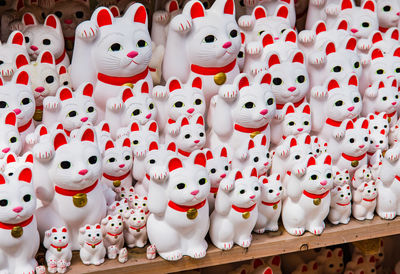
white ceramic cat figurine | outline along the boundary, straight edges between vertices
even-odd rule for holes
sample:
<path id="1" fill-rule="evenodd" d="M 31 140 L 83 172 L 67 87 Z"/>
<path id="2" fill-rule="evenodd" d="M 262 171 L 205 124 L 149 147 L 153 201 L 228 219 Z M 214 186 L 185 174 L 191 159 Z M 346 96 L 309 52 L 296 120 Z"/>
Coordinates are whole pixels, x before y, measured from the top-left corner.
<path id="1" fill-rule="evenodd" d="M 399 46 L 399 30 L 397 27 L 393 27 L 389 29 L 383 34 L 382 32 L 378 31 L 373 32 L 371 39 L 372 41 L 372 48 L 369 50 L 372 51 L 376 48 L 379 48 L 382 52 L 384 54 L 393 54 L 394 50 Z"/>
<path id="2" fill-rule="evenodd" d="M 0 122 L 1 120 L 0 127 L 0 158 L 4 158 L 5 154 L 12 152 L 19 155 L 22 149 L 25 142 L 20 136 L 17 126 L 17 120 L 15 112 L 6 112 L 1 115 Z"/>
<path id="3" fill-rule="evenodd" d="M 215 201 L 215 209 L 210 217 L 211 223 L 209 231 L 212 243 L 218 248 L 224 250 L 229 250 L 236 244 L 244 248 L 250 247 L 252 239 L 251 233 L 258 219 L 258 209 L 257 205 L 261 195 L 261 186 L 258 180 L 256 168 L 248 167 L 243 174 L 238 170 L 233 170 L 226 180 L 221 181 L 219 188 L 218 194 Z"/>
<path id="4" fill-rule="evenodd" d="M 259 233 L 263 233 L 266 231 L 277 231 L 279 228 L 278 221 L 281 214 L 282 206 L 282 200 L 284 197 L 284 192 L 280 178 L 280 174 L 272 174 L 268 177 L 264 176 L 260 177 L 259 181 L 262 183 L 261 190 L 261 200 L 258 204 L 258 218 L 256 224 L 254 228 L 254 232 Z"/>
<path id="5" fill-rule="evenodd" d="M 23 34 L 19 31 L 15 31 L 10 34 L 6 43 L 0 43 L 0 76 L 6 81 L 10 81 L 12 77 L 16 70 L 15 61 L 16 56 L 20 55 L 20 54 L 24 55 L 29 60 L 29 56 L 26 49 L 25 40 Z"/>
<path id="6" fill-rule="evenodd" d="M 385 33 L 389 28 L 398 26 L 400 17 L 400 4 L 398 1 L 382 0 L 377 0 L 376 2 L 376 6 L 379 25 L 379 30 Z"/>
<path id="7" fill-rule="evenodd" d="M 103 263 L 106 255 L 106 249 L 104 245 L 102 232 L 100 224 L 93 225 L 86 225 L 80 228 L 79 231 L 80 255 L 83 264 L 88 265 L 92 264 L 95 265 L 99 265 Z"/>
<path id="8" fill-rule="evenodd" d="M 370 135 L 369 133 L 370 143 L 369 148 L 367 154 L 368 158 L 368 162 L 377 150 L 386 151 L 389 147 L 389 130 L 388 115 L 384 112 L 377 114 L 368 114 L 367 118 L 369 122 L 369 127 Z"/>
<path id="9" fill-rule="evenodd" d="M 0 248 L 2 255 L 0 261 L 0 271 L 7 273 L 34 273 L 37 265 L 35 258 L 37 252 L 40 244 L 39 233 L 38 235 L 36 217 L 33 215 L 36 208 L 36 199 L 32 183 L 32 172 L 30 168 L 22 167 L 12 176 L 7 176 L 0 173 L 0 183 L 1 195 L 0 200 L 3 206 L 1 207 L 0 232 L 2 240 L 0 244 Z"/>
<path id="10" fill-rule="evenodd" d="M 335 166 L 332 167 L 334 179 L 333 184 L 334 182 L 334 186 L 345 186 L 349 184 L 350 184 L 350 177 L 348 169 L 342 170 L 339 169 Z"/>
<path id="11" fill-rule="evenodd" d="M 45 235 L 43 244 L 47 250 L 46 253 L 46 261 L 48 266 L 47 270 L 51 273 L 65 273 L 70 263 L 72 256 L 72 250 L 69 241 L 69 236 L 66 227 L 61 227 L 57 228 L 53 227 L 45 232 Z"/>
<path id="12" fill-rule="evenodd" d="M 124 233 L 125 243 L 129 248 L 138 247 L 143 248 L 147 243 L 147 232 L 146 223 L 148 216 L 143 209 L 134 209 L 125 212 L 123 218 L 124 216 Z"/>
<path id="13" fill-rule="evenodd" d="M 356 255 L 358 256 L 353 256 L 352 260 L 346 264 L 345 274 L 363 274 L 361 273 L 367 274 L 371 274 L 376 273 L 376 270 L 375 265 L 376 261 L 374 255 L 369 255 L 365 256 L 361 255 Z"/>
<path id="14" fill-rule="evenodd" d="M 232 157 L 234 153 L 238 156 L 247 151 L 248 139 L 262 133 L 267 136 L 267 144 L 270 144 L 270 130 L 269 123 L 275 115 L 275 100 L 270 87 L 271 79 L 271 75 L 267 73 L 261 75 L 250 85 L 248 78 L 245 74 L 241 74 L 236 77 L 232 85 L 227 84 L 221 87 L 217 96 L 213 97 L 210 107 L 210 112 L 208 116 L 208 125 L 212 125 L 209 135 L 207 147 L 213 148 L 221 146 L 226 146 L 228 151 L 228 157 Z"/>
<path id="15" fill-rule="evenodd" d="M 106 211 L 106 201 L 103 193 L 103 189 L 102 185 L 98 183 L 102 173 L 102 165 L 100 152 L 98 148 L 94 130 L 90 127 L 82 127 L 74 138 L 68 141 L 64 133 L 60 130 L 56 131 L 51 137 L 45 138 L 40 142 L 34 146 L 33 151 L 35 160 L 33 169 L 35 178 L 35 191 L 39 199 L 43 202 L 44 206 L 37 210 L 36 215 L 39 221 L 39 230 L 42 234 L 48 229 L 56 225 L 62 224 L 67 227 L 71 241 L 71 246 L 73 250 L 79 250 L 78 231 L 83 224 L 100 222 L 105 217 Z"/>
<path id="16" fill-rule="evenodd" d="M 135 195 L 135 188 L 132 186 L 128 188 L 121 187 L 115 188 L 115 191 L 118 195 L 117 200 L 122 200 L 126 199 L 128 200 Z"/>
<path id="17" fill-rule="evenodd" d="M 122 198 L 120 199 L 122 200 L 113 202 L 109 207 L 108 205 L 107 214 L 112 216 L 120 214 L 121 215 L 125 212 L 131 209 L 128 202 L 129 196 L 127 197 L 124 193 L 124 197 L 126 198 Z M 121 191 L 122 189 L 124 187 L 121 187 Z"/>
<path id="18" fill-rule="evenodd" d="M 147 214 L 149 213 L 148 206 L 148 198 L 149 197 L 145 196 L 134 195 L 128 199 L 128 202 L 130 206 L 133 210 L 144 210 L 144 213 Z"/>
<path id="19" fill-rule="evenodd" d="M 206 164 L 206 156 L 200 151 L 194 158 L 193 162 L 187 161 L 183 162 L 177 158 L 169 159 L 168 166 L 169 175 L 167 181 L 165 176 L 158 176 L 157 169 L 150 170 L 149 195 L 148 193 L 150 215 L 147 222 L 147 232 L 151 245 L 155 247 L 159 255 L 166 260 L 180 260 L 184 254 L 194 258 L 200 258 L 206 256 L 207 243 L 204 239 L 208 231 L 209 225 L 209 211 L 207 199 L 210 192 L 210 186 Z"/>
<path id="20" fill-rule="evenodd" d="M 122 17 L 114 18 L 110 10 L 104 7 L 97 8 L 93 13 L 90 20 L 82 22 L 76 29 L 75 35 L 74 58 L 71 63 L 70 72 L 72 81 L 72 85 L 75 89 L 84 82 L 88 81 L 94 84 L 94 99 L 100 112 L 99 117 L 103 120 L 108 98 L 117 97 L 124 84 L 134 85 L 140 80 L 145 80 L 148 84 L 151 91 L 152 83 L 151 75 L 148 68 L 152 53 L 151 40 L 147 27 L 148 23 L 148 19 L 145 7 L 138 3 L 130 6 Z"/>
<path id="21" fill-rule="evenodd" d="M 375 181 L 371 181 L 362 183 L 357 188 L 353 189 L 353 198 L 352 213 L 353 217 L 358 220 L 373 219 L 374 215 L 375 208 L 377 203 L 376 199 L 378 195 L 377 187 Z"/>
<path id="22" fill-rule="evenodd" d="M 189 1 L 185 6 L 181 14 L 174 17 L 170 22 L 163 64 L 163 73 L 164 79 L 169 79 L 174 76 L 186 83 L 191 83 L 194 78 L 201 77 L 204 95 L 206 99 L 207 107 L 211 97 L 217 94 L 220 87 L 224 84 L 231 84 L 239 72 L 236 60 L 241 47 L 241 37 L 239 29 L 235 19 L 235 9 L 234 0 L 221 0 L 214 3 L 209 9 L 205 9 L 200 1 Z"/>
<path id="23" fill-rule="evenodd" d="M 71 131 L 80 127 L 85 124 L 89 124 L 93 125 L 97 124 L 97 119 L 98 115 L 97 108 L 93 99 L 93 85 L 89 83 L 83 83 L 77 90 L 73 92 L 67 87 L 61 87 L 57 92 L 55 96 L 48 96 L 43 101 L 43 124 L 49 127 L 50 126 L 58 122 L 62 124 L 67 135 L 70 136 Z"/>
<path id="24" fill-rule="evenodd" d="M 181 12 L 178 1 L 176 0 L 170 0 L 165 3 L 164 10 L 158 10 L 153 13 L 152 20 L 151 35 L 153 42 L 157 45 L 161 45 L 165 47 L 169 26 L 170 21 L 177 15 Z"/>
<path id="25" fill-rule="evenodd" d="M 24 26 L 23 32 L 25 37 L 25 40 L 27 51 L 32 60 L 36 60 L 36 59 L 42 51 L 47 50 L 51 52 L 55 58 L 56 65 L 63 65 L 67 67 L 69 66 L 70 62 L 69 58 L 65 50 L 63 33 L 62 29 L 61 24 L 57 16 L 53 14 L 49 14 L 46 18 L 43 25 L 38 23 L 37 19 L 33 14 L 28 12 L 24 14 L 22 18 L 22 22 Z"/>
<path id="26" fill-rule="evenodd" d="M 346 224 L 350 221 L 351 209 L 351 202 L 352 196 L 351 192 L 350 185 L 341 185 L 339 186 L 335 186 L 331 191 L 331 203 L 328 218 L 331 223 L 335 225 L 341 223 Z"/>
<path id="27" fill-rule="evenodd" d="M 286 113 L 281 124 L 282 126 L 282 138 L 286 139 L 285 138 L 292 135 L 295 136 L 303 134 L 310 134 L 311 128 L 311 112 L 310 105 L 307 103 L 302 106 L 296 109 L 292 103 L 289 103 L 283 108 L 286 109 Z"/>
<path id="28" fill-rule="evenodd" d="M 124 248 L 124 239 L 123 230 L 124 228 L 122 215 L 118 214 L 113 216 L 109 215 L 104 218 L 101 222 L 102 234 L 103 232 L 104 245 L 107 251 L 107 257 L 110 259 L 116 259 L 118 255 L 118 260 L 122 263 L 126 262 L 127 258 L 123 258 L 126 252 L 126 248 Z"/>
<path id="29" fill-rule="evenodd" d="M 324 219 L 328 216 L 331 199 L 330 190 L 333 185 L 333 180 L 331 162 L 331 156 L 326 154 L 316 158 L 310 157 L 307 164 L 307 169 L 304 175 L 300 176 L 294 175 L 286 176 L 287 180 L 287 197 L 283 203 L 282 214 L 282 218 L 283 224 L 287 232 L 292 235 L 302 235 L 306 230 L 316 235 L 320 235 L 325 228 Z"/>

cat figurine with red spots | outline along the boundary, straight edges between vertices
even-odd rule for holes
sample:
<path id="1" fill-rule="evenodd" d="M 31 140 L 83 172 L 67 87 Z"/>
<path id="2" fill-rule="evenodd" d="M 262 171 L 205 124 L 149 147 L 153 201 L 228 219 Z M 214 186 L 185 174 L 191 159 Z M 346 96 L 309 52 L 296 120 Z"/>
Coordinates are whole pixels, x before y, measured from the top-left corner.
<path id="1" fill-rule="evenodd" d="M 375 181 L 370 180 L 370 181 L 360 184 L 357 188 L 353 189 L 353 197 L 352 213 L 353 217 L 359 220 L 363 220 L 367 219 L 369 220 L 373 219 L 374 215 L 375 208 L 377 204 L 378 189 Z"/>
<path id="2" fill-rule="evenodd" d="M 88 265 L 99 265 L 103 263 L 105 259 L 106 253 L 106 249 L 104 245 L 103 236 L 101 229 L 101 224 L 96 224 L 94 225 L 86 225 L 79 229 L 79 234 L 80 252 L 79 254 L 83 264 Z"/>
<path id="3" fill-rule="evenodd" d="M 46 256 L 46 260 L 48 267 L 48 272 L 53 273 L 64 273 L 66 272 L 72 258 L 72 250 L 69 241 L 69 237 L 66 227 L 61 227 L 57 228 L 53 227 L 45 232 L 45 236 L 43 244 L 46 249 L 47 247 Z"/>
<path id="4" fill-rule="evenodd" d="M 124 222 L 124 234 L 125 244 L 130 248 L 136 247 L 143 248 L 147 243 L 147 229 L 146 224 L 148 216 L 143 209 L 131 209 L 133 210 L 126 211 L 123 216 Z"/>
<path id="5" fill-rule="evenodd" d="M 333 224 L 337 224 L 341 223 L 346 224 L 350 221 L 351 211 L 351 202 L 352 196 L 351 192 L 350 185 L 346 185 L 334 186 L 331 192 L 332 197 L 331 198 L 331 202 L 330 209 L 328 217 L 329 221 Z"/>
<path id="6" fill-rule="evenodd" d="M 109 215 L 102 219 L 101 224 L 104 241 L 104 245 L 107 251 L 107 257 L 110 259 L 116 259 L 118 255 L 118 260 L 122 263 L 127 261 L 123 258 L 127 248 L 124 248 L 124 238 L 123 231 L 124 227 L 122 215 L 118 214 L 113 216 Z"/>

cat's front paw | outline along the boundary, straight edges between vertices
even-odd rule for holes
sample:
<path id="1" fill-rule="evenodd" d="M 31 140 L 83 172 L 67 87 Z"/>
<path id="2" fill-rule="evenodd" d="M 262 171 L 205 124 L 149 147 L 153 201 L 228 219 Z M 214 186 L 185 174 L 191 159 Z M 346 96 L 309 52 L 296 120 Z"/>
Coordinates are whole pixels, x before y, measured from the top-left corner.
<path id="1" fill-rule="evenodd" d="M 152 167 L 149 172 L 150 177 L 155 181 L 160 182 L 164 181 L 167 177 L 169 173 L 167 169 L 163 167 Z"/>
<path id="2" fill-rule="evenodd" d="M 323 98 L 327 97 L 328 93 L 328 91 L 325 87 L 321 86 L 314 86 L 311 90 L 311 96 L 315 98 Z"/>
<path id="3" fill-rule="evenodd" d="M 372 46 L 372 42 L 368 39 L 361 39 L 359 40 L 358 40 L 357 44 L 357 48 L 362 51 L 368 51 Z"/>
<path id="4" fill-rule="evenodd" d="M 326 0 L 310 0 L 310 4 L 315 6 L 319 6 L 318 7 L 323 5 L 324 4 Z"/>
<path id="5" fill-rule="evenodd" d="M 365 96 L 369 97 L 370 98 L 375 98 L 378 94 L 378 90 L 375 86 L 372 86 L 368 87 L 365 91 Z"/>
<path id="6" fill-rule="evenodd" d="M 322 233 L 324 229 L 324 226 L 317 226 L 315 227 L 309 229 L 311 230 L 309 230 L 312 234 L 317 235 L 323 234 Z"/>
<path id="7" fill-rule="evenodd" d="M 302 165 L 298 164 L 300 165 L 295 165 L 293 168 L 293 173 L 298 177 L 300 177 L 304 175 L 307 169 L 304 165 Z"/>
<path id="8" fill-rule="evenodd" d="M 9 26 L 10 30 L 13 31 L 21 31 L 21 32 L 23 31 L 25 26 L 24 25 L 22 22 L 22 21 L 17 20 L 12 22 L 11 22 Z"/>
<path id="9" fill-rule="evenodd" d="M 333 134 L 334 138 L 337 139 L 342 139 L 344 136 L 346 132 L 347 131 L 343 128 L 341 127 L 337 127 L 339 128 L 334 129 Z"/>
<path id="10" fill-rule="evenodd" d="M 114 112 L 118 112 L 123 108 L 124 104 L 122 100 L 121 99 L 116 97 L 111 97 L 113 98 L 108 99 L 106 105 L 107 109 L 108 109 Z"/>
<path id="11" fill-rule="evenodd" d="M 377 214 L 383 219 L 390 220 L 395 218 L 396 216 L 396 212 L 381 212 Z"/>
<path id="12" fill-rule="evenodd" d="M 243 15 L 238 19 L 238 23 L 239 27 L 246 29 L 247 28 L 251 28 L 253 27 L 255 23 L 255 19 L 252 16 L 248 15 Z"/>
<path id="13" fill-rule="evenodd" d="M 34 133 L 32 133 L 28 134 L 25 138 L 25 142 L 30 145 L 34 145 L 38 143 L 39 141 L 39 140 L 38 136 Z"/>
<path id="14" fill-rule="evenodd" d="M 57 110 L 58 109 L 60 105 L 60 101 L 59 99 L 55 97 L 49 96 L 50 97 L 46 97 L 43 102 L 43 106 L 46 110 L 53 111 Z"/>
<path id="15" fill-rule="evenodd" d="M 117 131 L 117 139 L 119 139 L 129 137 L 130 133 L 130 131 L 128 127 L 122 127 L 124 128 L 119 128 Z"/>
<path id="16" fill-rule="evenodd" d="M 138 145 L 140 146 L 136 146 L 133 148 L 133 152 L 134 156 L 140 159 L 144 159 L 144 156 L 145 158 L 147 152 L 147 148 L 144 146 L 142 146 Z"/>
<path id="17" fill-rule="evenodd" d="M 180 128 L 180 124 L 182 123 L 174 122 L 176 123 L 167 124 L 166 127 L 168 133 L 172 136 L 177 136 L 179 134 Z"/>
<path id="18" fill-rule="evenodd" d="M 235 86 L 227 84 L 228 85 L 225 85 L 221 86 L 218 92 L 220 97 L 227 101 L 232 101 L 236 99 L 238 92 L 237 88 Z"/>
<path id="19" fill-rule="evenodd" d="M 54 154 L 54 150 L 50 143 L 37 143 L 33 148 L 33 154 L 36 159 L 41 160 L 48 160 L 52 158 Z"/>
<path id="20" fill-rule="evenodd" d="M 311 54 L 310 54 L 309 58 L 309 62 L 314 65 L 318 65 L 322 64 L 326 62 L 326 55 L 322 52 L 318 51 Z"/>
<path id="21" fill-rule="evenodd" d="M 66 273 L 68 264 L 69 263 L 64 260 L 59 260 L 57 264 L 57 272 L 60 273 Z"/>
<path id="22" fill-rule="evenodd" d="M 233 189 L 234 185 L 234 181 L 229 179 L 230 178 L 225 178 L 221 180 L 220 184 L 219 189 L 221 189 L 225 191 L 231 191 Z"/>
<path id="23" fill-rule="evenodd" d="M 316 37 L 315 33 L 313 31 L 309 30 L 304 30 L 300 32 L 298 36 L 300 42 L 306 44 L 307 44 L 314 41 Z"/>
<path id="24" fill-rule="evenodd" d="M 191 18 L 188 16 L 184 14 L 179 14 L 172 19 L 170 23 L 170 28 L 177 32 L 181 32 L 183 33 L 189 31 L 192 27 L 193 23 Z"/>
<path id="25" fill-rule="evenodd" d="M 249 7 L 255 7 L 258 2 L 257 0 L 244 0 L 243 2 L 244 6 Z"/>
<path id="26" fill-rule="evenodd" d="M 85 21 L 81 23 L 80 23 L 77 28 L 76 31 L 76 36 L 82 39 L 87 40 L 93 40 L 96 36 L 99 30 L 97 25 L 96 25 L 90 21 Z"/>
<path id="27" fill-rule="evenodd" d="M 254 42 L 249 42 L 246 46 L 246 53 L 250 55 L 257 55 L 261 53 L 263 49 L 263 48 L 262 44 L 258 41 L 252 41 Z"/>
<path id="28" fill-rule="evenodd" d="M 168 23 L 170 16 L 168 12 L 166 11 L 158 10 L 160 11 L 156 11 L 153 13 L 153 17 L 155 21 L 155 22 L 160 24 L 165 25 Z"/>
<path id="29" fill-rule="evenodd" d="M 400 155 L 400 151 L 395 149 L 391 149 L 387 150 L 385 154 L 385 158 L 392 162 L 394 162 L 398 160 Z"/>
<path id="30" fill-rule="evenodd" d="M 332 16 L 336 16 L 334 17 L 338 16 L 338 15 L 341 10 L 340 6 L 336 4 L 330 4 L 326 6 L 325 11 L 327 15 Z"/>
<path id="31" fill-rule="evenodd" d="M 304 228 L 286 228 L 286 231 L 290 234 L 296 236 L 300 236 L 304 234 L 305 230 Z"/>
<path id="32" fill-rule="evenodd" d="M 153 89 L 152 93 L 152 97 L 154 98 L 161 99 L 168 98 L 169 92 L 164 86 L 155 86 Z"/>

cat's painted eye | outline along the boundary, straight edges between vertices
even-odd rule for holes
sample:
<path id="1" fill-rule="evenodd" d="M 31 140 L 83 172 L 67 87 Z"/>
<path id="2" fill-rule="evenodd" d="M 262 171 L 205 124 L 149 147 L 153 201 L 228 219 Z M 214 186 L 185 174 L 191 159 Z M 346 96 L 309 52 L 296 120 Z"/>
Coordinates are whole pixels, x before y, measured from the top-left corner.
<path id="1" fill-rule="evenodd" d="M 259 158 L 258 157 L 254 157 L 253 160 L 254 162 L 258 162 L 259 160 Z"/>
<path id="2" fill-rule="evenodd" d="M 342 194 L 339 196 L 343 198 L 345 196 Z"/>
<path id="3" fill-rule="evenodd" d="M 21 102 L 21 105 L 27 105 L 32 101 L 28 98 L 23 98 Z"/>
<path id="4" fill-rule="evenodd" d="M 372 191 L 370 190 L 366 191 L 369 193 Z"/>
<path id="5" fill-rule="evenodd" d="M 354 143 L 355 141 L 355 139 L 354 138 L 350 138 L 349 141 L 350 143 Z"/>
<path id="6" fill-rule="evenodd" d="M 90 158 L 89 156 L 88 162 L 91 164 L 96 164 L 97 162 L 97 156 L 91 156 Z"/>
<path id="7" fill-rule="evenodd" d="M 399 95 L 395 95 L 395 99 L 398 99 L 399 97 Z"/>
<path id="8" fill-rule="evenodd" d="M 4 61 L 0 60 L 0 65 L 4 64 Z"/>
<path id="9" fill-rule="evenodd" d="M 282 187 L 281 185 L 279 188 L 279 189 L 281 192 L 283 188 Z"/>
<path id="10" fill-rule="evenodd" d="M 89 232 L 88 237 L 91 237 L 91 234 Z"/>
<path id="11" fill-rule="evenodd" d="M 17 137 L 11 137 L 9 141 L 11 143 L 16 143 L 17 141 Z"/>
<path id="12" fill-rule="evenodd" d="M 273 189 L 271 189 L 267 192 L 272 193 L 273 193 Z"/>
<path id="13" fill-rule="evenodd" d="M 54 82 L 54 77 L 50 75 L 45 78 L 46 83 L 50 84 Z"/>
<path id="14" fill-rule="evenodd" d="M 100 234 L 98 233 L 95 235 L 98 237 L 100 237 Z"/>
<path id="15" fill-rule="evenodd" d="M 42 45 L 50 45 L 51 43 L 50 39 L 43 39 L 42 43 L 44 44 Z"/>
<path id="16" fill-rule="evenodd" d="M 131 159 L 131 156 L 127 155 L 126 157 L 125 155 L 125 160 L 127 160 L 127 161 Z"/>
<path id="17" fill-rule="evenodd" d="M 141 110 L 140 109 L 136 109 L 132 112 L 132 116 L 138 116 L 141 112 Z"/>
<path id="18" fill-rule="evenodd" d="M 137 202 L 133 205 L 138 206 L 138 203 Z"/>
<path id="19" fill-rule="evenodd" d="M 8 107 L 8 104 L 4 101 L 0 101 L 0 108 L 4 108 Z"/>
<path id="20" fill-rule="evenodd" d="M 69 117 L 75 117 L 77 114 L 77 112 L 75 111 L 71 111 L 66 115 Z"/>
<path id="21" fill-rule="evenodd" d="M 385 12 L 389 12 L 391 10 L 391 6 L 387 5 L 383 7 L 383 11 Z"/>
<path id="22" fill-rule="evenodd" d="M 154 159 L 150 159 L 149 162 L 151 164 L 155 164 L 156 162 Z"/>
<path id="23" fill-rule="evenodd" d="M 282 29 L 280 33 L 283 34 L 286 30 L 287 29 Z"/>
<path id="24" fill-rule="evenodd" d="M 199 181 L 199 185 L 203 185 L 207 183 L 207 180 L 205 178 L 201 178 Z"/>
<path id="25" fill-rule="evenodd" d="M 332 174 L 331 173 L 327 173 L 326 176 L 329 180 L 332 176 Z"/>
<path id="26" fill-rule="evenodd" d="M 365 137 L 364 140 L 366 143 L 368 141 L 368 137 Z"/>
<path id="27" fill-rule="evenodd" d="M 123 224 L 120 222 L 119 225 L 120 226 Z"/>
<path id="28" fill-rule="evenodd" d="M 400 67 L 399 67 L 395 69 L 396 74 L 397 73 L 400 73 Z"/>
<path id="29" fill-rule="evenodd" d="M 360 102 L 360 98 L 358 97 L 354 97 L 353 102 L 356 103 Z"/>
<path id="30" fill-rule="evenodd" d="M 13 173 L 11 172 L 7 175 L 9 176 L 13 176 Z"/>
<path id="31" fill-rule="evenodd" d="M 76 18 L 80 19 L 83 18 L 84 14 L 82 11 L 77 11 L 75 14 Z"/>
<path id="32" fill-rule="evenodd" d="M 194 103 L 196 105 L 201 105 L 202 104 L 202 100 L 200 99 L 196 99 Z"/>
<path id="33" fill-rule="evenodd" d="M 332 68 L 332 72 L 338 73 L 342 71 L 342 67 L 340 66 L 335 66 Z"/>
<path id="34" fill-rule="evenodd" d="M 61 18 L 63 14 L 62 13 L 61 11 L 56 11 L 54 14 L 59 18 Z"/>
<path id="35" fill-rule="evenodd" d="M 227 164 L 224 169 L 227 171 L 229 170 L 229 166 Z"/>
<path id="36" fill-rule="evenodd" d="M 88 106 L 87 112 L 90 113 L 94 112 L 94 108 L 95 107 L 91 106 L 89 108 Z"/>
<path id="37" fill-rule="evenodd" d="M 266 154 L 267 159 L 268 158 L 270 158 L 270 155 L 268 151 Z"/>
<path id="38" fill-rule="evenodd" d="M 26 36 L 25 37 L 25 42 L 28 43 L 30 42 L 30 38 Z"/>
<path id="39" fill-rule="evenodd" d="M 184 137 L 186 139 L 188 139 L 192 136 L 190 134 L 186 134 Z"/>
<path id="40" fill-rule="evenodd" d="M 358 61 L 354 63 L 354 68 L 356 68 L 356 69 L 360 67 L 360 63 Z"/>
<path id="41" fill-rule="evenodd" d="M 152 103 L 149 104 L 149 109 L 152 110 L 154 108 L 154 104 Z"/>
<path id="42" fill-rule="evenodd" d="M 238 56 L 238 58 L 243 58 L 244 56 L 244 52 L 243 51 L 239 51 Z"/>
<path id="43" fill-rule="evenodd" d="M 60 167 L 63 169 L 69 169 L 71 167 L 71 163 L 68 161 L 63 161 L 60 163 Z"/>
<path id="44" fill-rule="evenodd" d="M 371 25 L 367 22 L 363 22 L 362 25 L 362 27 L 367 28 Z"/>
<path id="45" fill-rule="evenodd" d="M 387 128 L 387 125 L 384 125 L 384 128 Z"/>
<path id="46" fill-rule="evenodd" d="M 7 206 L 8 204 L 8 200 L 6 199 L 1 199 L 0 202 L 0 206 L 3 207 Z"/>
<path id="47" fill-rule="evenodd" d="M 180 108 L 184 106 L 184 103 L 182 101 L 179 101 L 175 102 L 173 106 L 177 108 Z"/>
<path id="48" fill-rule="evenodd" d="M 259 189 L 259 187 L 257 186 L 253 188 L 255 189 L 253 190 L 258 191 Z"/>
<path id="49" fill-rule="evenodd" d="M 143 207 L 147 207 L 145 206 L 148 204 L 144 203 L 142 205 Z"/>
<path id="50" fill-rule="evenodd" d="M 381 141 L 378 143 L 383 144 L 384 143 L 383 140 L 379 140 Z"/>
<path id="51" fill-rule="evenodd" d="M 123 49 L 122 45 L 118 43 L 115 43 L 111 45 L 109 49 L 109 51 L 110 51 L 114 52 L 119 51 Z"/>
<path id="52" fill-rule="evenodd" d="M 200 132 L 199 135 L 200 137 L 204 137 L 204 133 L 202 132 Z"/>
<path id="53" fill-rule="evenodd" d="M 57 240 L 59 238 L 56 236 L 54 236 L 54 240 Z"/>
<path id="54" fill-rule="evenodd" d="M 262 30 L 258 32 L 258 35 L 261 36 L 265 31 L 266 30 Z"/>
<path id="55" fill-rule="evenodd" d="M 272 105 L 274 103 L 274 99 L 273 98 L 269 98 L 267 101 L 267 105 Z"/>
<path id="56" fill-rule="evenodd" d="M 144 220 L 144 217 L 141 217 L 142 220 Z"/>
<path id="57" fill-rule="evenodd" d="M 276 77 L 275 79 L 274 77 L 272 81 L 274 85 L 281 85 L 283 81 L 282 80 L 281 78 Z"/>
<path id="58" fill-rule="evenodd" d="M 383 101 L 386 101 L 388 99 L 386 98 L 388 97 L 384 96 L 382 98 Z"/>
<path id="59" fill-rule="evenodd" d="M 295 158 L 297 160 L 298 160 L 302 157 L 299 155 L 295 155 L 294 159 Z"/>
<path id="60" fill-rule="evenodd" d="M 213 35 L 207 35 L 203 40 L 202 42 L 205 43 L 212 43 L 216 41 L 217 40 L 215 36 Z"/>
<path id="61" fill-rule="evenodd" d="M 239 191 L 240 194 L 244 194 L 246 191 L 243 189 Z"/>
<path id="62" fill-rule="evenodd" d="M 339 100 L 335 102 L 335 106 L 339 107 L 343 105 L 343 101 L 341 100 Z"/>
<path id="63" fill-rule="evenodd" d="M 376 74 L 380 75 L 383 74 L 384 74 L 384 70 L 382 69 L 378 69 L 377 71 L 376 69 Z"/>
<path id="64" fill-rule="evenodd" d="M 318 176 L 314 174 L 315 175 L 311 175 L 310 179 L 311 177 L 311 180 L 317 180 L 318 178 Z"/>
<path id="65" fill-rule="evenodd" d="M 179 185 L 178 183 L 176 187 L 180 190 L 184 189 L 186 186 L 186 184 L 184 183 L 179 183 Z"/>
<path id="66" fill-rule="evenodd" d="M 121 209 L 118 211 L 122 213 L 123 211 L 123 209 Z"/>
<path id="67" fill-rule="evenodd" d="M 64 86 L 68 86 L 69 82 L 68 81 L 64 81 L 63 84 Z"/>
<path id="68" fill-rule="evenodd" d="M 242 106 L 245 108 L 250 109 L 255 107 L 255 104 L 252 102 L 247 102 Z"/>
<path id="69" fill-rule="evenodd" d="M 295 122 L 293 121 L 291 121 L 287 124 L 290 126 L 294 126 L 295 124 Z"/>
<path id="70" fill-rule="evenodd" d="M 122 193 L 121 192 L 120 196 L 123 197 L 126 195 Z"/>
<path id="71" fill-rule="evenodd" d="M 237 37 L 238 33 L 237 30 L 232 30 L 230 33 L 230 37 L 233 38 Z"/>
<path id="72" fill-rule="evenodd" d="M 215 172 L 216 174 L 216 169 L 214 168 L 213 167 L 210 171 L 210 173 L 214 174 Z"/>
<path id="73" fill-rule="evenodd" d="M 134 140 L 132 143 L 134 144 L 132 145 L 136 145 L 140 143 L 139 142 L 138 140 Z"/>
<path id="74" fill-rule="evenodd" d="M 307 121 L 306 120 L 303 124 L 307 126 L 308 124 L 309 126 L 309 122 Z"/>
<path id="75" fill-rule="evenodd" d="M 112 156 L 109 160 L 108 158 L 108 162 L 112 163 L 116 161 L 117 160 L 113 157 Z"/>
<path id="76" fill-rule="evenodd" d="M 142 48 L 148 45 L 148 43 L 147 42 L 143 40 L 139 40 L 137 43 L 137 47 Z"/>
<path id="77" fill-rule="evenodd" d="M 374 126 L 374 129 L 378 129 L 378 126 Z"/>

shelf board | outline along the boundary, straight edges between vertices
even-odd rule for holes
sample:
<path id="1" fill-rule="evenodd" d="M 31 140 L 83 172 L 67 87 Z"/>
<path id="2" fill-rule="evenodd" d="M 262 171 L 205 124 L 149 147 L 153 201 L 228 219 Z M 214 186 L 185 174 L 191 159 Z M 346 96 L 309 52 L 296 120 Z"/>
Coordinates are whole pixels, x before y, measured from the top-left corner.
<path id="1" fill-rule="evenodd" d="M 353 219 L 346 225 L 339 225 L 335 226 L 328 224 L 323 234 L 319 236 L 315 236 L 308 232 L 301 236 L 292 236 L 282 229 L 278 232 L 260 235 L 253 233 L 253 241 L 250 247 L 246 249 L 236 246 L 232 249 L 228 251 L 221 251 L 210 244 L 205 257 L 201 259 L 193 259 L 186 256 L 181 260 L 174 262 L 165 261 L 159 257 L 153 260 L 146 260 L 146 248 L 141 249 L 135 248 L 129 250 L 129 259 L 124 265 L 115 260 L 106 260 L 105 263 L 99 266 L 85 266 L 80 261 L 78 252 L 74 254 L 69 273 L 129 273 L 135 272 L 140 273 L 160 273 L 175 272 L 200 268 L 264 257 L 322 247 L 393 235 L 400 234 L 400 217 L 390 221 L 383 220 L 377 216 L 372 220 L 360 221 Z"/>

